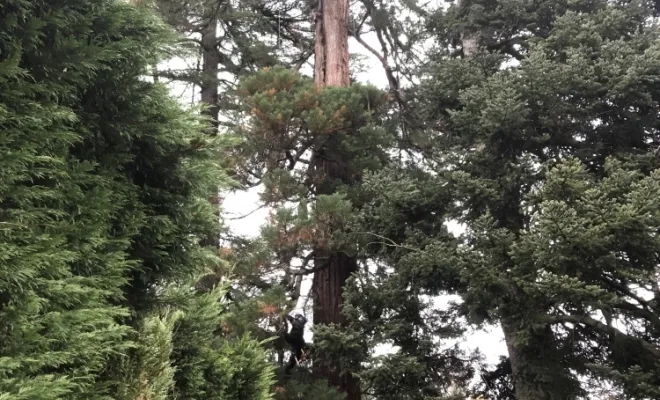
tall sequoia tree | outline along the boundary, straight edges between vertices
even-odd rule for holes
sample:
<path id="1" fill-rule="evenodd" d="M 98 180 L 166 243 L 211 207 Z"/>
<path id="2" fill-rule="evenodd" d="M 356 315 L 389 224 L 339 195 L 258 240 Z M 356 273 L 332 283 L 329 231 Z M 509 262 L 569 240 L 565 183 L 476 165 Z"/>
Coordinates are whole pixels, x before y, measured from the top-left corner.
<path id="1" fill-rule="evenodd" d="M 240 3 L 208 1 L 193 3 L 168 0 L 154 2 L 162 14 L 183 33 L 200 35 L 201 71 L 183 74 L 161 71 L 159 75 L 175 79 L 187 80 L 199 75 L 195 82 L 201 89 L 201 99 L 209 108 L 211 117 L 215 120 L 222 117 L 223 111 L 232 111 L 233 87 L 216 75 L 221 71 L 238 77 L 254 71 L 255 67 L 267 67 L 278 63 L 298 67 L 311 53 L 305 23 L 310 14 L 300 2 L 254 1 Z M 316 32 L 314 51 L 315 59 L 315 80 L 318 87 L 338 87 L 347 88 L 349 84 L 348 23 L 348 1 L 327 1 L 319 2 L 315 20 Z M 313 249 L 315 266 L 328 265 L 323 268 L 315 268 L 314 291 L 318 307 L 313 319 L 316 324 L 341 323 L 341 295 L 344 282 L 357 268 L 356 260 L 345 256 L 344 252 L 335 253 L 322 248 Z M 315 177 L 313 182 L 307 183 L 314 196 L 335 195 L 340 185 L 354 185 L 359 174 L 349 168 L 351 155 L 346 158 L 342 135 L 335 135 L 323 143 L 306 145 L 313 153 L 309 166 Z M 357 382 L 350 374 L 340 378 L 336 367 L 323 373 L 331 384 L 345 391 L 359 393 Z M 261 279 L 248 272 L 241 277 L 248 286 L 256 284 L 264 293 L 268 292 Z M 270 301 L 277 303 L 270 295 L 264 294 Z M 268 45 L 275 36 L 278 43 Z M 377 100 L 366 108 L 379 105 Z M 218 36 L 218 25 L 224 34 Z M 373 96 L 368 92 L 366 102 Z M 217 282 L 217 276 L 208 282 Z M 250 183 L 262 183 L 258 179 Z M 288 48 L 296 51 L 283 51 Z M 300 156 L 296 160 L 300 164 Z"/>
<path id="2" fill-rule="evenodd" d="M 344 282 L 358 269 L 357 259 L 349 255 L 354 251 L 347 244 L 333 237 L 334 231 L 341 226 L 348 213 L 363 201 L 355 190 L 363 169 L 377 169 L 386 157 L 384 152 L 385 134 L 374 125 L 381 114 L 387 98 L 373 88 L 357 85 L 350 86 L 348 59 L 348 1 L 325 1 L 319 2 L 316 14 L 315 64 L 313 81 L 281 68 L 268 69 L 243 81 L 241 94 L 248 115 L 247 124 L 238 127 L 238 134 L 246 139 L 237 156 L 238 174 L 247 182 L 264 184 L 263 201 L 278 208 L 263 234 L 268 246 L 256 262 L 261 266 L 261 273 L 247 272 L 263 291 L 273 286 L 262 277 L 270 275 L 263 269 L 284 271 L 283 281 L 287 289 L 294 289 L 293 301 L 298 299 L 301 276 L 313 274 L 312 296 L 314 304 L 313 324 L 317 327 L 343 323 L 342 298 Z M 360 363 L 353 362 L 353 368 L 342 368 L 332 346 L 326 346 L 322 351 L 315 332 L 314 370 L 316 374 L 353 399 L 360 399 L 359 382 L 353 375 Z M 292 267 L 296 259 L 301 261 L 302 268 Z M 291 201 L 299 204 L 292 209 L 286 203 Z"/>
<path id="3" fill-rule="evenodd" d="M 318 330 L 333 324 L 342 325 L 342 292 L 345 281 L 357 268 L 354 247 L 337 233 L 347 219 L 364 201 L 356 185 L 363 170 L 377 170 L 386 160 L 387 133 L 376 124 L 388 99 L 375 88 L 354 84 L 349 87 L 318 87 L 312 80 L 282 68 L 274 68 L 245 80 L 242 86 L 246 110 L 250 117 L 241 130 L 241 135 L 246 139 L 239 155 L 247 162 L 240 163 L 238 172 L 247 178 L 257 176 L 264 184 L 263 201 L 278 208 L 262 233 L 268 248 L 260 254 L 254 275 L 275 276 L 275 281 L 282 280 L 286 289 L 300 290 L 300 279 L 306 275 L 314 274 L 311 296 L 314 302 L 314 370 L 337 388 L 351 396 L 359 396 L 359 387 L 352 373 L 359 370 L 359 356 L 364 353 L 359 341 L 329 342 L 335 339 Z"/>
<path id="4" fill-rule="evenodd" d="M 314 81 L 318 87 L 346 87 L 350 86 L 349 75 L 348 29 L 349 4 L 348 0 L 319 0 L 316 22 Z M 314 250 L 315 255 L 312 291 L 314 306 L 314 316 L 313 321 L 316 326 L 332 324 L 343 324 L 344 320 L 342 312 L 343 294 L 344 285 L 350 276 L 358 270 L 357 260 L 344 252 L 329 251 L 319 248 Z M 327 144 L 314 149 L 311 167 L 321 180 L 316 189 L 317 195 L 331 195 L 338 190 L 337 184 L 353 186 L 360 174 L 342 152 L 338 152 L 338 146 L 332 143 L 337 137 L 330 137 Z M 339 388 L 341 392 L 346 392 L 348 400 L 357 400 L 361 398 L 359 380 L 350 373 L 344 375 L 339 368 L 323 368 L 322 373 L 328 380 L 329 384 Z"/>
<path id="5" fill-rule="evenodd" d="M 346 331 L 343 304 L 344 287 L 349 277 L 358 270 L 355 247 L 337 234 L 351 213 L 365 201 L 358 187 L 364 170 L 378 170 L 387 159 L 384 139 L 389 135 L 375 125 L 383 123 L 385 98 L 370 88 L 350 84 L 348 56 L 349 14 L 348 3 L 343 1 L 319 1 L 316 18 L 314 89 L 305 79 L 278 68 L 266 71 L 243 81 L 244 102 L 250 119 L 238 132 L 247 139 L 239 157 L 244 158 L 239 173 L 245 180 L 265 184 L 264 202 L 277 207 L 277 211 L 264 231 L 265 248 L 252 245 L 253 256 L 247 258 L 257 269 L 248 262 L 241 263 L 242 273 L 249 278 L 247 284 L 253 284 L 266 294 L 280 278 L 271 279 L 276 271 L 285 271 L 282 280 L 294 292 L 293 301 L 297 300 L 301 276 L 313 274 L 311 295 L 314 303 L 314 372 L 353 399 L 362 397 L 359 383 L 354 374 L 360 370 L 360 361 L 366 358 L 366 342 L 356 332 Z M 381 35 L 388 40 L 399 40 L 389 10 L 366 2 L 351 34 L 360 37 L 362 26 L 369 20 L 380 29 L 392 29 Z M 281 303 L 274 295 L 276 289 L 260 299 L 271 310 L 278 310 Z M 394 74 L 384 62 L 391 89 L 399 90 Z M 291 208 L 286 201 L 295 201 L 299 206 Z M 283 358 L 282 349 L 278 347 L 279 359 Z M 245 254 L 250 245 L 240 250 Z M 392 48 L 384 47 L 385 54 Z"/>

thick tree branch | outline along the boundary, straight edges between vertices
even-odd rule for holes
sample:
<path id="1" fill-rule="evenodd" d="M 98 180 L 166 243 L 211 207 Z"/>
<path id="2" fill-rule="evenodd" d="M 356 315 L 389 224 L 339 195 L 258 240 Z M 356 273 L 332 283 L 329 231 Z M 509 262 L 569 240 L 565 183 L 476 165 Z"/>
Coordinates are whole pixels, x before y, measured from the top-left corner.
<path id="1" fill-rule="evenodd" d="M 357 42 L 361 44 L 364 48 L 375 56 L 379 60 L 385 71 L 389 86 L 391 91 L 395 96 L 398 102 L 402 105 L 405 101 L 405 95 L 400 91 L 399 87 L 399 83 L 394 74 L 392 69 L 387 60 L 387 52 L 384 56 L 378 52 L 372 47 L 362 39 L 361 35 L 356 31 L 353 35 Z"/>
<path id="2" fill-rule="evenodd" d="M 582 316 L 568 315 L 558 315 L 550 317 L 552 323 L 558 323 L 567 322 L 578 325 L 583 325 L 600 330 L 621 339 L 637 343 L 643 348 L 657 358 L 660 359 L 660 349 L 647 341 L 643 339 L 628 335 L 613 327 L 609 326 L 586 315 Z"/>

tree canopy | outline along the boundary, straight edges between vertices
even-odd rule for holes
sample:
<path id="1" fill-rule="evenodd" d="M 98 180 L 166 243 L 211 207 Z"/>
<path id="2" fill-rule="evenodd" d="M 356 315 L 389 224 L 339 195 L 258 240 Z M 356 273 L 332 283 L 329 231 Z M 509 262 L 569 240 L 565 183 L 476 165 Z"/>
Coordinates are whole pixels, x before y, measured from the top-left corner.
<path id="1" fill-rule="evenodd" d="M 6 0 L 0 9 L 0 400 L 96 399 L 143 400 L 205 399 L 424 400 L 479 398 L 507 400 L 660 399 L 660 291 L 659 278 L 660 180 L 658 106 L 660 99 L 660 35 L 654 1 L 462 0 L 442 7 L 410 1 L 234 1 Z M 269 214 L 256 238 L 234 236 L 218 211 L 227 192 L 256 188 Z M 494 364 L 465 342 L 472 331 L 488 326 L 501 330 L 505 352 Z M 304 350 L 291 374 L 284 366 L 291 354 L 286 316 L 295 310 L 308 316 Z M 350 42 L 372 56 L 385 77 L 382 89 L 356 79 L 357 58 L 348 52 Z M 172 84 L 192 84 L 198 94 L 192 107 L 173 97 Z M 171 68 L 173 57 L 185 60 L 185 68 Z"/>

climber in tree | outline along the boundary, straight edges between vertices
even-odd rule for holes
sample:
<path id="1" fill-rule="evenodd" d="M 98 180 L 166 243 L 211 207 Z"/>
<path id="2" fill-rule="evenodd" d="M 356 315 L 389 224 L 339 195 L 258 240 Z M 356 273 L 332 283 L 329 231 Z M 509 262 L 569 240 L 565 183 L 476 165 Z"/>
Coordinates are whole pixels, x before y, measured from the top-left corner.
<path id="1" fill-rule="evenodd" d="M 289 373 L 296 365 L 302 357 L 302 350 L 305 345 L 304 338 L 304 327 L 307 321 L 305 317 L 300 314 L 296 314 L 295 318 L 287 314 L 286 319 L 291 325 L 291 331 L 286 333 L 285 334 L 285 341 L 291 345 L 292 353 L 288 364 L 286 368 L 286 372 Z"/>

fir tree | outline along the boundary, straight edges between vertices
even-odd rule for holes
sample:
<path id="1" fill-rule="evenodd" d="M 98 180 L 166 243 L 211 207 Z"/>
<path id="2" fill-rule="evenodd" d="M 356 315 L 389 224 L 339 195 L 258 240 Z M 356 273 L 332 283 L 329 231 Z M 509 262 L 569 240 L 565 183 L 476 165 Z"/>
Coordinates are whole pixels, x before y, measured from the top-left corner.
<path id="1" fill-rule="evenodd" d="M 415 93 L 417 128 L 426 132 L 418 142 L 425 156 L 419 167 L 395 168 L 394 178 L 381 173 L 369 182 L 375 197 L 358 228 L 385 237 L 380 246 L 395 246 L 390 261 L 398 274 L 386 280 L 402 287 L 415 284 L 413 293 L 455 293 L 463 295 L 459 310 L 473 322 L 494 321 L 503 326 L 517 399 L 577 399 L 594 389 L 578 380 L 579 375 L 616 382 L 626 398 L 654 397 L 653 361 L 616 357 L 625 346 L 650 346 L 634 353 L 654 358 L 652 307 L 637 301 L 635 290 L 647 272 L 627 273 L 628 268 L 646 268 L 643 260 L 630 261 L 626 242 L 616 242 L 597 255 L 582 252 L 575 244 L 554 252 L 558 232 L 573 226 L 578 208 L 555 222 L 557 231 L 541 231 L 538 224 L 549 205 L 535 197 L 540 187 L 554 184 L 541 164 L 554 164 L 569 155 L 577 156 L 582 166 L 572 160 L 572 169 L 587 168 L 595 182 L 611 182 L 605 160 L 610 156 L 626 161 L 643 176 L 657 165 L 657 159 L 649 153 L 656 147 L 657 57 L 657 29 L 651 18 L 652 4 L 637 2 L 616 4 L 607 2 L 571 3 L 551 2 L 463 2 L 436 17 L 434 24 L 441 45 L 423 74 L 423 82 Z M 643 329 L 623 333 L 606 321 L 633 314 Z M 466 225 L 466 233 L 455 240 L 447 235 L 443 223 L 452 218 Z M 583 242 L 588 249 L 602 240 L 615 240 L 598 224 L 604 231 Z M 553 253 L 553 266 L 528 254 L 540 254 Z M 532 251 L 530 237 L 546 240 Z M 428 196 L 440 196 L 439 202 L 427 203 Z M 465 39 L 474 40 L 474 46 L 466 46 Z M 642 218 L 630 211 L 629 219 Z M 393 215 L 402 220 L 398 223 L 391 222 Z"/>
<path id="2" fill-rule="evenodd" d="M 548 312 L 530 317 L 530 324 L 552 323 L 557 326 L 558 336 L 579 346 L 568 354 L 572 367 L 588 377 L 587 388 L 601 396 L 605 393 L 631 399 L 659 398 L 660 394 L 659 368 L 660 360 L 659 322 L 657 268 L 658 241 L 655 232 L 658 226 L 657 203 L 660 181 L 657 169 L 647 172 L 641 171 L 637 162 L 622 162 L 612 158 L 605 160 L 603 172 L 593 173 L 577 158 L 570 158 L 550 171 L 540 191 L 530 199 L 536 206 L 531 218 L 531 226 L 512 247 L 512 256 L 521 270 L 531 271 L 521 285 L 526 294 L 536 302 L 546 304 Z"/>

